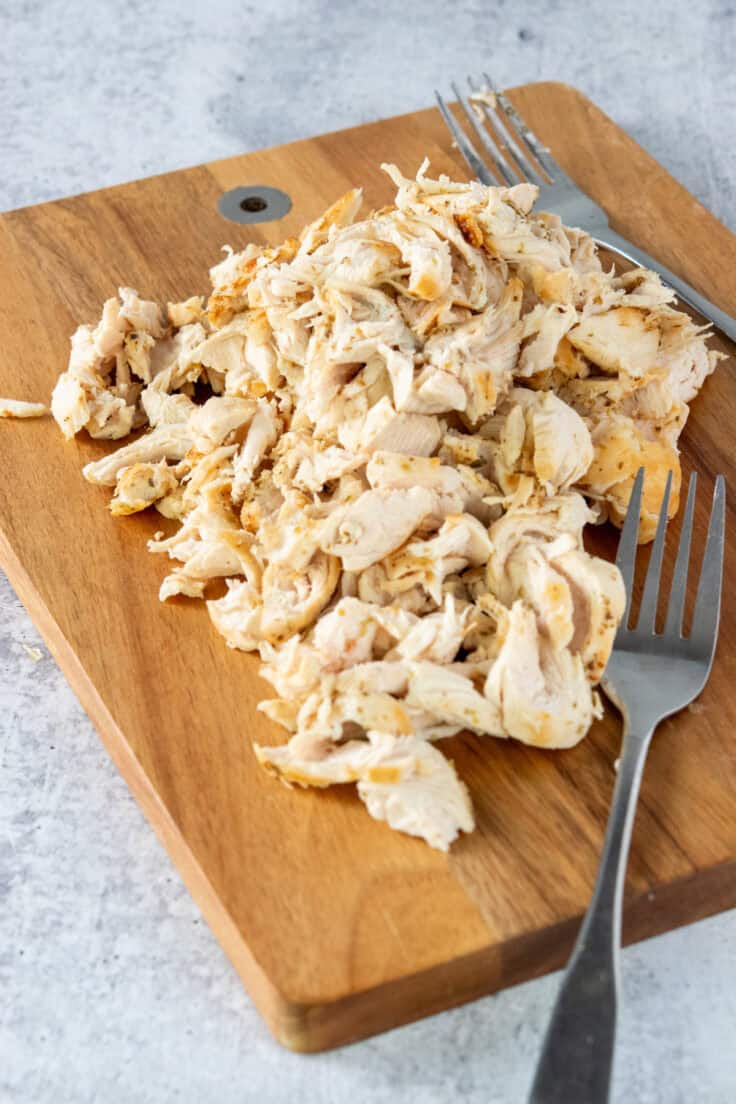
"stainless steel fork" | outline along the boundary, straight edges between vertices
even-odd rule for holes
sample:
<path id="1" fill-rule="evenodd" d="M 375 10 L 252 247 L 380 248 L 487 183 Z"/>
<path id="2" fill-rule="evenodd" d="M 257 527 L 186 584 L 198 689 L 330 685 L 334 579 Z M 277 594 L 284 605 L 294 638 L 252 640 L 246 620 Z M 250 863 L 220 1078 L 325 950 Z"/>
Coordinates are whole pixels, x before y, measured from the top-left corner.
<path id="1" fill-rule="evenodd" d="M 469 102 L 454 82 L 450 87 L 501 182 L 510 186 L 525 178 L 540 188 L 540 208 L 559 214 L 565 224 L 585 230 L 597 243 L 633 263 L 656 271 L 675 291 L 679 297 L 711 321 L 732 340 L 736 342 L 736 320 L 712 303 L 678 276 L 611 228 L 605 211 L 586 195 L 563 171 L 547 149 L 525 123 L 507 97 L 501 92 L 495 91 L 487 74 L 483 74 L 484 88 L 468 77 L 471 96 L 478 97 Z M 460 151 L 478 180 L 487 185 L 499 185 L 499 180 L 493 174 L 439 93 L 435 92 L 440 111 Z"/>
<path id="2" fill-rule="evenodd" d="M 546 1035 L 531 1094 L 529 1104 L 604 1104 L 608 1102 L 614 1050 L 619 980 L 619 955 L 622 899 L 625 870 L 641 777 L 652 733 L 661 720 L 685 707 L 703 690 L 711 668 L 717 637 L 720 611 L 725 521 L 725 480 L 717 477 L 690 634 L 682 636 L 697 476 L 691 475 L 663 633 L 655 632 L 671 479 L 667 483 L 650 558 L 636 628 L 629 628 L 643 480 L 641 469 L 634 485 L 616 560 L 626 584 L 627 605 L 601 685 L 622 714 L 624 725 L 622 751 L 595 889 L 565 974 Z"/>

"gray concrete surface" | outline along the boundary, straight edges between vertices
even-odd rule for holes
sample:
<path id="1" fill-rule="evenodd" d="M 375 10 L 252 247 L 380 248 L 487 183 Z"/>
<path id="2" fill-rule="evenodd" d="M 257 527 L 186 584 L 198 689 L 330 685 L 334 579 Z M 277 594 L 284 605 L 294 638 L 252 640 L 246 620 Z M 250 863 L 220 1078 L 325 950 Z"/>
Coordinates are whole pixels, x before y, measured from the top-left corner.
<path id="1" fill-rule="evenodd" d="M 346 4 L 212 0 L 204 6 L 190 2 L 3 0 L 0 4 L 0 208 L 27 204 L 428 105 L 434 85 L 466 71 L 490 70 L 501 84 L 560 78 L 580 87 L 632 133 L 727 223 L 735 227 L 736 7 L 732 1 L 657 3 L 623 0 L 615 4 L 481 0 Z M 285 1053 L 272 1042 L 233 972 L 111 764 L 47 650 L 35 663 L 22 647 L 39 638 L 5 580 L 0 583 L 0 1101 L 126 1104 L 273 1102 L 396 1104 L 401 1101 L 513 1104 L 523 1101 L 557 982 L 549 977 L 335 1053 L 305 1058 Z M 736 915 L 732 912 L 625 951 L 625 995 L 614 1100 L 639 1104 L 731 1104 L 736 1095 Z"/>

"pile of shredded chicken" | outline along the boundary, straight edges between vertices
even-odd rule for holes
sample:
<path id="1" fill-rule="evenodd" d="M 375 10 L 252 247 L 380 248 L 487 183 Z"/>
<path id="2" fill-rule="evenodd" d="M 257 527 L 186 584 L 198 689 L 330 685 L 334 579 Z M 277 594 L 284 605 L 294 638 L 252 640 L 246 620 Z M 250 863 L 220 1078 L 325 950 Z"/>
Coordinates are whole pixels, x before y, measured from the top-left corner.
<path id="1" fill-rule="evenodd" d="M 637 468 L 647 469 L 641 540 L 650 540 L 666 474 L 674 471 L 673 513 L 680 486 L 677 444 L 692 399 L 716 363 L 700 329 L 670 305 L 673 296 L 652 272 L 638 269 L 621 276 L 603 270 L 591 237 L 533 209 L 536 187 L 495 188 L 426 177 L 426 162 L 415 181 L 384 165 L 397 187 L 396 203 L 356 222 L 362 193 L 351 190 L 296 239 L 271 249 L 250 245 L 211 269 L 213 294 L 160 308 L 126 288 L 104 304 L 101 320 L 74 333 L 70 361 L 53 392 L 52 413 L 64 434 L 116 440 L 145 427 L 132 441 L 84 468 L 85 479 L 114 489 L 110 507 L 116 517 L 154 507 L 180 528 L 148 546 L 174 563 L 159 593 L 204 599 L 213 623 L 231 648 L 258 652 L 278 696 L 260 707 L 291 734 L 283 746 L 256 746 L 258 761 L 285 782 L 320 787 L 353 781 L 371 816 L 442 849 L 474 824 L 468 793 L 438 741 L 464 730 L 547 748 L 569 748 L 583 737 L 601 708 L 594 688 L 602 674 L 625 602 L 617 568 L 585 552 L 581 533 L 589 521 L 622 522 Z M 209 583 L 225 578 L 227 593 L 207 600 Z"/>

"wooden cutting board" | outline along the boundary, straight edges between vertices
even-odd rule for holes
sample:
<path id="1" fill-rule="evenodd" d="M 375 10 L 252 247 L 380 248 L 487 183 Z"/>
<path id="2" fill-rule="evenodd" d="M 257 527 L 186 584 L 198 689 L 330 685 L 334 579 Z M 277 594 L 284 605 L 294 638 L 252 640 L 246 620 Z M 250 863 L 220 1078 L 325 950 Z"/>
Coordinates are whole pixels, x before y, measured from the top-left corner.
<path id="1" fill-rule="evenodd" d="M 612 788 L 620 733 L 618 719 L 609 715 L 576 750 L 548 753 L 492 739 L 462 736 L 451 741 L 451 753 L 472 794 L 479 826 L 445 856 L 370 819 L 350 786 L 323 792 L 289 791 L 261 772 L 250 740 L 281 741 L 284 735 L 254 710 L 267 689 L 253 659 L 227 649 L 198 602 L 158 603 L 157 589 L 166 565 L 144 549 L 159 516 L 113 520 L 105 508 L 109 494 L 82 481 L 80 467 L 107 447 L 87 440 L 65 443 L 51 420 L 0 424 L 0 555 L 1 563 L 279 1042 L 299 1051 L 317 1050 L 345 1043 L 551 970 L 564 962 L 591 890 Z M 362 183 L 369 208 L 389 202 L 393 188 L 377 166 L 390 159 L 411 175 L 427 154 L 434 170 L 467 176 L 435 109 L 3 215 L 0 221 L 0 395 L 45 400 L 67 360 L 69 335 L 80 320 L 94 321 L 102 301 L 123 283 L 164 302 L 208 290 L 207 271 L 225 240 L 240 249 L 250 240 L 274 242 L 297 231 L 347 188 Z M 637 818 L 627 885 L 625 938 L 636 940 L 736 905 L 736 607 L 727 584 L 719 652 L 713 676 L 697 707 L 663 724 L 652 747 Z M 563 84 L 539 84 L 515 90 L 511 97 L 571 175 L 610 212 L 615 226 L 727 309 L 736 313 L 736 239 L 586 98 Z M 731 503 L 736 499 L 731 427 L 736 423 L 734 360 L 724 362 L 696 401 L 683 439 L 684 467 L 730 475 Z M 247 229 L 224 221 L 216 206 L 223 191 L 244 184 L 276 185 L 292 194 L 294 207 L 283 221 Z M 735 538 L 733 505 L 728 516 L 729 548 Z M 701 528 L 708 504 L 702 496 L 698 520 Z"/>

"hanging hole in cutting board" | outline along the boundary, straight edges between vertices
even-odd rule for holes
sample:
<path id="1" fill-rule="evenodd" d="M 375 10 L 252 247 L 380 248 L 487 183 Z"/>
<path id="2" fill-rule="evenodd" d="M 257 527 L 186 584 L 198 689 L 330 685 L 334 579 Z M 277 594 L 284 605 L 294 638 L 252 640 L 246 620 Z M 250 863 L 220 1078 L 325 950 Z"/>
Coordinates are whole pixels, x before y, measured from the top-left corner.
<path id="1" fill-rule="evenodd" d="M 219 212 L 229 220 L 243 224 L 274 221 L 284 217 L 291 210 L 292 202 L 289 196 L 281 190 L 268 186 L 255 185 L 237 187 L 228 191 L 221 196 L 218 205 Z"/>

